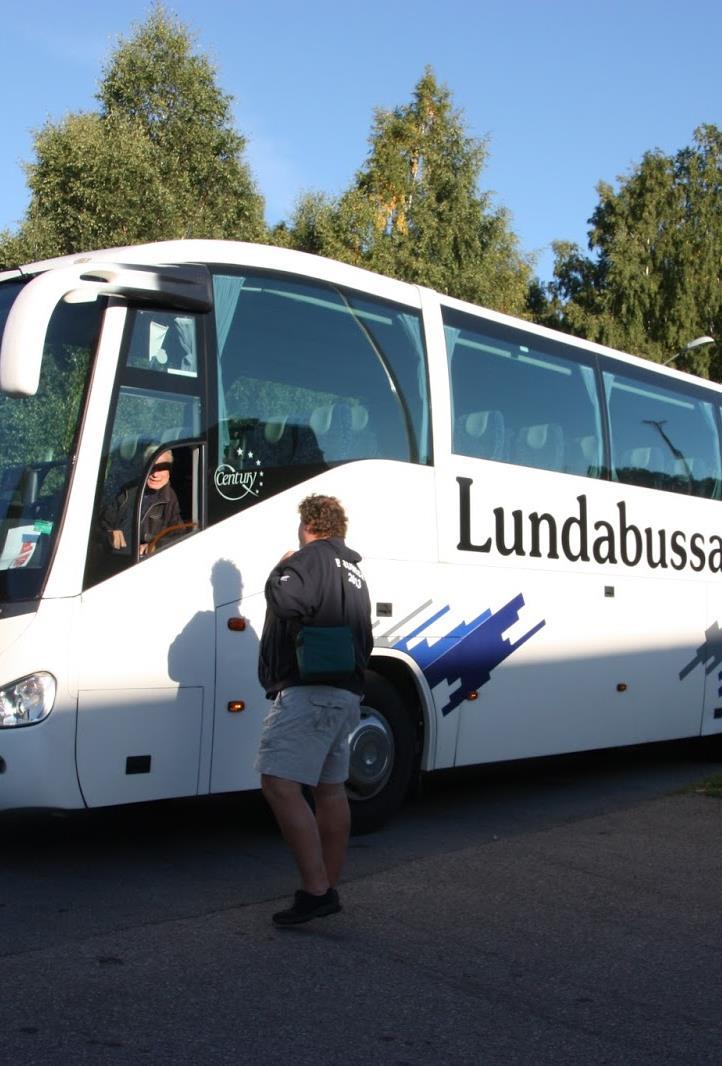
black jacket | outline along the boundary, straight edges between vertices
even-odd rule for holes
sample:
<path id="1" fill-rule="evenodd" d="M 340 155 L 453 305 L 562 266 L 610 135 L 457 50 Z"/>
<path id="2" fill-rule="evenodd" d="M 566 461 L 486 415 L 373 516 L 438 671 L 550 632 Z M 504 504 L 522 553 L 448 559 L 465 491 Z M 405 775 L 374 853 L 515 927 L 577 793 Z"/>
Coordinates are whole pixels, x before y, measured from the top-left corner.
<path id="1" fill-rule="evenodd" d="M 142 518 L 140 526 L 140 543 L 150 543 L 161 530 L 182 523 L 182 518 L 176 493 L 170 484 L 166 484 L 157 491 L 147 490 L 142 505 Z M 102 512 L 100 522 L 104 534 L 116 529 L 122 530 L 129 550 L 132 542 L 132 529 L 138 492 L 138 484 L 131 484 L 123 487 L 117 497 Z"/>
<path id="2" fill-rule="evenodd" d="M 259 679 L 270 699 L 283 689 L 304 684 L 300 677 L 296 660 L 295 640 L 302 625 L 336 626 L 349 625 L 354 639 L 356 663 L 355 672 L 332 680 L 329 684 L 358 693 L 364 692 L 364 673 L 373 647 L 370 604 L 366 582 L 358 567 L 361 557 L 339 537 L 312 541 L 271 570 L 265 589 L 267 608 L 261 642 L 259 661 Z"/>

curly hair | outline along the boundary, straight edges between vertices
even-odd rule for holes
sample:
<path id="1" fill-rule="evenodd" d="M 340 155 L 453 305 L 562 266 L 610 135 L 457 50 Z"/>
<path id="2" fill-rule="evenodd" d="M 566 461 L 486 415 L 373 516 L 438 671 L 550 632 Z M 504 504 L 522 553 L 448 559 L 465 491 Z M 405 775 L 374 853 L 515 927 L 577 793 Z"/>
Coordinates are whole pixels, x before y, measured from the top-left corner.
<path id="1" fill-rule="evenodd" d="M 337 498 L 318 494 L 312 494 L 302 500 L 299 506 L 299 512 L 302 523 L 318 536 L 323 538 L 334 537 L 345 538 L 347 529 L 347 518 L 343 506 Z"/>

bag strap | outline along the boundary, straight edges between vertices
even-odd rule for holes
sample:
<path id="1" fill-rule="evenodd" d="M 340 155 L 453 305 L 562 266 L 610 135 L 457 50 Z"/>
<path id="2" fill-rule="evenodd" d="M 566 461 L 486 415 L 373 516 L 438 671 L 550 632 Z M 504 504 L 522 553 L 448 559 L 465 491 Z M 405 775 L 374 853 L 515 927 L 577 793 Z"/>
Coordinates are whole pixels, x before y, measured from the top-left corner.
<path id="1" fill-rule="evenodd" d="M 344 625 L 345 623 L 346 594 L 345 590 L 344 569 L 342 565 L 336 569 L 340 569 L 341 585 L 341 601 L 342 609 L 341 614 Z M 336 551 L 330 543 L 329 538 L 320 538 L 334 554 L 334 560 L 336 557 Z"/>

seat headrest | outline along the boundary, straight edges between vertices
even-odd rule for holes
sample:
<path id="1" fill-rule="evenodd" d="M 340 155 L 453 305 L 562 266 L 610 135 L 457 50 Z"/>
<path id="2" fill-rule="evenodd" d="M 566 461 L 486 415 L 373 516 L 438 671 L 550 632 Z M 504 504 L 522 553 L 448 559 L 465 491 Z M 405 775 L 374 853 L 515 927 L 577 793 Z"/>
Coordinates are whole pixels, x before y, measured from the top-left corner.
<path id="1" fill-rule="evenodd" d="M 550 424 L 540 424 L 528 427 L 525 432 L 525 442 L 528 447 L 532 449 L 541 449 L 546 445 L 550 434 Z"/>
<path id="2" fill-rule="evenodd" d="M 627 456 L 627 465 L 646 469 L 650 469 L 654 466 L 662 466 L 661 459 L 662 453 L 660 447 L 644 446 L 635 448 L 630 450 Z"/>
<path id="3" fill-rule="evenodd" d="M 271 444 L 277 444 L 283 435 L 287 420 L 287 415 L 280 418 L 266 422 L 264 428 L 264 437 L 267 442 Z"/>
<path id="4" fill-rule="evenodd" d="M 165 443 L 171 441 L 176 441 L 191 435 L 184 426 L 176 426 L 178 427 L 173 427 L 163 432 L 160 437 L 160 443 Z"/>
<path id="5" fill-rule="evenodd" d="M 464 427 L 467 434 L 472 437 L 480 437 L 484 435 L 491 426 L 498 423 L 501 417 L 500 412 L 494 411 L 479 411 L 470 413 L 465 417 Z"/>
<path id="6" fill-rule="evenodd" d="M 354 432 L 360 432 L 367 427 L 369 419 L 369 413 L 367 408 L 361 404 L 351 405 L 351 427 Z"/>
<path id="7" fill-rule="evenodd" d="M 599 447 L 596 435 L 588 435 L 580 438 L 579 442 L 582 453 L 585 459 L 589 462 L 596 462 L 599 458 Z"/>
<path id="8" fill-rule="evenodd" d="M 352 405 L 341 401 L 341 403 L 331 403 L 315 408 L 310 417 L 309 424 L 317 436 L 324 436 L 334 424 L 339 428 L 350 429 L 354 432 L 359 432 L 365 428 L 368 423 L 369 417 L 368 409 L 359 404 Z"/>
<path id="9" fill-rule="evenodd" d="M 313 410 L 309 419 L 310 426 L 317 436 L 321 436 L 328 432 L 330 427 L 334 404 L 327 404 L 318 407 Z"/>
<path id="10" fill-rule="evenodd" d="M 130 461 L 135 457 L 138 447 L 138 435 L 131 435 L 122 439 L 119 448 L 119 455 L 125 460 Z"/>

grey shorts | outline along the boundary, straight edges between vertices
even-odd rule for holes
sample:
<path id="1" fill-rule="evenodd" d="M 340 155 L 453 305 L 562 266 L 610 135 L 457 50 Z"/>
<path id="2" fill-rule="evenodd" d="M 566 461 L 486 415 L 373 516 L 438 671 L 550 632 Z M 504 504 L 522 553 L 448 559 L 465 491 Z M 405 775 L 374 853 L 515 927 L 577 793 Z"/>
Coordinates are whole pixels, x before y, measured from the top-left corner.
<path id="1" fill-rule="evenodd" d="M 311 786 L 321 783 L 344 783 L 349 773 L 349 754 L 348 735 L 359 723 L 361 696 L 345 690 L 329 686 L 307 685 L 288 688 L 278 694 L 264 722 L 255 768 L 258 772 Z"/>

